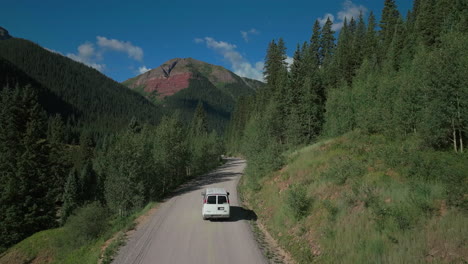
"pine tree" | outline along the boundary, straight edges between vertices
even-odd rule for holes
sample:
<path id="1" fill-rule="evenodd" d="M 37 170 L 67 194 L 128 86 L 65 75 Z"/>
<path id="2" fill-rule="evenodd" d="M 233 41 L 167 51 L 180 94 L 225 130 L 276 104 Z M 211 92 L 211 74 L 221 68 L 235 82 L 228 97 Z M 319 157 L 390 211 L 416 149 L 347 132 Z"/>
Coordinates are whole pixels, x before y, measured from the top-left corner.
<path id="1" fill-rule="evenodd" d="M 77 161 L 78 167 L 76 168 L 80 169 L 85 163 L 93 158 L 94 154 L 94 142 L 92 136 L 89 132 L 85 131 L 80 135 L 79 144 L 80 142 L 79 149 L 79 154 L 80 156 L 78 162 Z"/>
<path id="2" fill-rule="evenodd" d="M 50 149 L 45 140 L 46 133 L 46 120 L 45 113 L 38 103 L 36 90 L 28 86 L 21 88 L 17 86 L 13 91 L 5 87 L 1 94 L 2 105 L 0 119 L 0 172 L 0 231 L 0 247 L 6 247 L 35 232 L 55 226 L 55 196 L 53 190 L 57 188 L 54 178 L 50 176 Z"/>
<path id="3" fill-rule="evenodd" d="M 436 0 L 425 0 L 420 2 L 417 10 L 417 14 L 415 26 L 417 35 L 418 35 L 420 40 L 424 45 L 431 46 L 435 44 L 437 39 L 440 32 L 440 25 L 442 21 L 438 21 L 438 19 L 446 19 L 444 18 L 438 18 L 436 11 Z"/>
<path id="4" fill-rule="evenodd" d="M 392 41 L 397 23 L 400 18 L 400 14 L 398 10 L 396 5 L 395 0 L 385 0 L 380 23 L 380 38 L 382 45 L 382 51 L 386 51 Z"/>
<path id="5" fill-rule="evenodd" d="M 320 51 L 320 57 L 321 65 L 326 65 L 331 62 L 335 49 L 335 39 L 334 35 L 335 31 L 332 30 L 332 28 L 333 22 L 329 19 L 331 18 L 327 18 L 327 20 L 322 29 L 321 47 Z"/>
<path id="6" fill-rule="evenodd" d="M 353 45 L 354 62 L 353 63 L 353 73 L 355 73 L 359 68 L 360 67 L 365 56 L 365 48 L 366 30 L 367 30 L 362 11 L 359 16 L 359 17 L 356 30 L 354 34 Z"/>
<path id="7" fill-rule="evenodd" d="M 287 96 L 287 100 L 286 104 L 287 116 L 286 120 L 287 128 L 286 132 L 288 144 L 294 146 L 303 143 L 305 134 L 303 128 L 303 96 L 302 92 L 304 83 L 304 79 L 306 75 L 304 58 L 305 56 L 305 52 L 308 51 L 307 45 L 305 42 L 302 48 L 298 45 L 294 54 L 293 61 L 290 72 L 291 80 Z"/>
<path id="8" fill-rule="evenodd" d="M 49 118 L 47 134 L 48 141 L 55 144 L 59 144 L 64 143 L 65 139 L 65 126 L 59 113 L 54 116 Z"/>
<path id="9" fill-rule="evenodd" d="M 337 69 L 336 73 L 336 79 L 341 78 L 351 84 L 353 75 L 353 53 L 352 55 L 353 47 L 353 34 L 347 23 L 347 19 L 345 18 L 342 29 L 341 29 L 335 55 L 334 56 L 334 65 Z"/>
<path id="10" fill-rule="evenodd" d="M 92 167 L 92 165 L 91 161 L 87 161 L 89 162 L 86 162 L 81 171 L 80 176 L 79 183 L 80 181 L 79 190 L 79 199 L 82 201 L 91 201 L 95 200 L 98 196 L 97 192 L 98 190 L 98 181 L 97 176 Z"/>
<path id="11" fill-rule="evenodd" d="M 395 27 L 394 34 L 393 38 L 388 50 L 387 55 L 388 64 L 395 70 L 398 71 L 402 62 L 403 58 L 402 56 L 403 54 L 404 45 L 406 41 L 406 35 L 407 37 L 406 29 L 404 23 L 400 18 L 397 22 Z"/>
<path id="12" fill-rule="evenodd" d="M 246 124 L 250 115 L 250 113 L 253 109 L 250 107 L 251 105 L 252 98 L 240 97 L 237 103 L 232 115 L 227 129 L 226 136 L 227 139 L 226 146 L 228 150 L 234 153 L 239 153 L 240 149 L 240 141 L 242 140 Z"/>
<path id="13" fill-rule="evenodd" d="M 324 120 L 323 118 L 325 99 L 324 90 L 318 72 L 316 71 L 306 77 L 303 87 L 303 95 L 304 93 L 303 102 L 304 102 L 302 106 L 304 115 L 303 121 L 305 134 L 305 142 L 311 142 L 317 138 L 321 131 Z"/>
<path id="14" fill-rule="evenodd" d="M 273 111 L 275 114 L 275 118 L 272 122 L 270 127 L 273 134 L 280 144 L 285 143 L 285 129 L 284 125 L 287 115 L 287 104 L 289 80 L 286 58 L 287 58 L 286 51 L 286 46 L 284 41 L 281 37 L 276 45 L 274 41 L 272 41 L 268 49 L 265 62 L 265 70 L 264 74 L 266 77 L 268 88 L 268 94 L 265 95 L 265 99 L 260 97 L 262 101 L 266 101 L 264 105 L 274 105 L 275 109 Z"/>
<path id="15" fill-rule="evenodd" d="M 49 176 L 55 184 L 55 188 L 50 187 L 54 194 L 55 201 L 61 201 L 63 192 L 63 187 L 65 184 L 67 171 L 69 170 L 70 165 L 66 154 L 65 143 L 65 127 L 60 115 L 57 114 L 49 118 L 47 133 L 47 139 L 50 151 L 49 156 Z"/>
<path id="16" fill-rule="evenodd" d="M 405 38 L 403 46 L 403 50 L 401 52 L 402 59 L 403 58 L 408 62 L 410 62 L 414 57 L 416 49 L 418 45 L 418 36 L 415 29 L 416 19 L 415 11 L 414 10 L 412 11 L 408 11 L 404 25 L 405 33 Z"/>
<path id="17" fill-rule="evenodd" d="M 62 226 L 66 221 L 69 216 L 70 216 L 74 209 L 76 209 L 79 204 L 79 192 L 80 186 L 78 178 L 76 174 L 76 170 L 73 168 L 70 172 L 67 178 L 64 189 L 63 196 L 62 201 L 63 199 L 63 204 L 61 210 L 61 220 Z"/>
<path id="18" fill-rule="evenodd" d="M 266 55 L 265 60 L 264 73 L 264 77 L 272 92 L 274 92 L 274 91 L 278 84 L 278 72 L 280 71 L 281 65 L 282 64 L 278 63 L 281 59 L 279 52 L 278 46 L 274 40 L 272 40 L 269 44 Z"/>
<path id="19" fill-rule="evenodd" d="M 191 137 L 206 136 L 208 133 L 208 126 L 207 122 L 206 115 L 202 101 L 199 101 L 194 114 L 191 125 L 190 129 L 190 133 Z"/>
<path id="20" fill-rule="evenodd" d="M 365 38 L 364 57 L 367 59 L 370 59 L 377 55 L 378 43 L 377 34 L 375 29 L 376 25 L 376 20 L 374 15 L 371 11 L 368 18 L 368 23 L 367 30 Z"/>
<path id="21" fill-rule="evenodd" d="M 310 61 L 309 63 L 306 59 L 306 64 L 311 64 L 307 66 L 307 71 L 310 71 L 314 69 L 318 69 L 319 64 L 320 66 L 321 58 L 320 52 L 321 46 L 321 32 L 320 21 L 316 20 L 313 27 L 313 32 L 310 41 L 310 46 L 309 44 L 310 50 L 309 52 L 310 56 Z"/>
<path id="22" fill-rule="evenodd" d="M 13 89 L 7 86 L 2 89 L 0 96 L 1 103 L 0 106 L 0 195 L 0 249 L 7 248 L 14 243 L 22 239 L 25 235 L 19 228 L 21 228 L 21 217 L 20 205 L 17 199 L 24 199 L 17 193 L 20 183 L 16 179 L 16 164 L 22 149 L 21 143 L 21 128 L 22 122 L 20 122 L 19 114 L 21 110 L 19 102 L 19 88 Z"/>
<path id="23" fill-rule="evenodd" d="M 301 50 L 301 48 L 298 44 L 295 52 L 293 58 L 293 62 L 290 68 L 290 85 L 288 91 L 288 95 L 287 93 L 288 100 L 287 104 L 289 109 L 298 103 L 300 96 L 300 87 L 302 87 L 305 73 L 304 70 L 304 55 Z"/>

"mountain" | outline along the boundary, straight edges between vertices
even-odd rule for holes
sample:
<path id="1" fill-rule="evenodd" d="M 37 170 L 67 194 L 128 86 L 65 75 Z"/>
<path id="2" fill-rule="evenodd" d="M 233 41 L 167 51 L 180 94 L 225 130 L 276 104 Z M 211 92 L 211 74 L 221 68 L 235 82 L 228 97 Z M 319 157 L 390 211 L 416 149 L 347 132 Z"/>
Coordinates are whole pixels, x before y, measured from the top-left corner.
<path id="1" fill-rule="evenodd" d="M 92 133 L 97 133 L 101 134 L 115 131 L 120 128 L 126 127 L 133 117 L 143 122 L 157 123 L 161 114 L 160 107 L 156 106 L 139 94 L 118 83 L 92 68 L 56 53 L 51 52 L 30 41 L 17 38 L 11 38 L 0 41 L 0 89 L 9 86 L 30 84 L 39 91 L 39 99 L 43 108 L 51 114 L 58 113 L 75 128 L 76 135 L 83 130 L 87 130 Z"/>
<path id="2" fill-rule="evenodd" d="M 167 113 L 179 111 L 184 119 L 189 121 L 193 114 L 198 102 L 202 102 L 207 113 L 209 128 L 214 128 L 220 132 L 224 130 L 232 112 L 236 101 L 242 96 L 246 96 L 254 94 L 257 89 L 263 87 L 264 83 L 254 80 L 241 77 L 222 67 L 214 65 L 191 58 L 175 58 L 164 63 L 160 66 L 142 74 L 122 82 L 129 88 L 140 93 L 159 105 L 163 106 L 163 111 Z"/>
<path id="3" fill-rule="evenodd" d="M 0 40 L 4 40 L 7 39 L 12 38 L 9 34 L 7 30 L 2 27 L 0 27 Z"/>
<path id="4" fill-rule="evenodd" d="M 191 58 L 175 58 L 164 63 L 160 66 L 128 80 L 124 81 L 123 84 L 133 89 L 135 89 L 147 95 L 156 92 L 160 98 L 170 96 L 184 89 L 189 88 L 190 81 L 202 77 L 207 79 L 212 85 L 225 92 L 236 100 L 240 96 L 250 94 L 258 88 L 262 86 L 263 82 L 241 77 L 220 66 L 214 65 Z"/>

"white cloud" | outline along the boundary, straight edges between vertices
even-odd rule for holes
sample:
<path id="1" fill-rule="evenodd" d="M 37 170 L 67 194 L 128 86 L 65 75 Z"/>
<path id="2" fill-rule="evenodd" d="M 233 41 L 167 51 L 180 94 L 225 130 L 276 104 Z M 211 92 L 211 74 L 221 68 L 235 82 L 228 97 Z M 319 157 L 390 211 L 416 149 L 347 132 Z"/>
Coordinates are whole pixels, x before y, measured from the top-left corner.
<path id="1" fill-rule="evenodd" d="M 95 62 L 97 60 L 101 58 L 101 55 L 95 51 L 94 45 L 88 42 L 81 45 L 77 48 L 78 52 L 77 54 L 72 53 L 68 53 L 66 56 L 74 60 L 85 64 L 97 70 L 103 72 L 106 66 L 105 64 L 99 64 Z"/>
<path id="2" fill-rule="evenodd" d="M 329 13 L 326 14 L 322 17 L 324 18 L 320 18 L 318 19 L 321 26 L 322 26 L 326 23 L 327 19 L 330 19 L 333 23 L 335 19 L 334 15 L 333 15 Z"/>
<path id="3" fill-rule="evenodd" d="M 335 16 L 329 13 L 325 14 L 323 18 L 318 19 L 321 25 L 323 26 L 328 18 L 333 22 L 332 30 L 336 31 L 340 30 L 343 26 L 345 18 L 346 18 L 348 22 L 353 18 L 353 16 L 356 21 L 362 11 L 363 16 L 368 10 L 365 6 L 361 5 L 357 5 L 355 4 L 350 0 L 345 0 L 342 5 L 344 7 L 337 14 L 335 19 Z"/>
<path id="4" fill-rule="evenodd" d="M 258 35 L 260 32 L 254 28 L 251 29 L 247 31 L 240 31 L 241 35 L 245 42 L 249 42 L 249 35 Z"/>
<path id="5" fill-rule="evenodd" d="M 123 52 L 127 53 L 129 57 L 138 61 L 142 61 L 143 57 L 143 51 L 140 47 L 136 46 L 134 46 L 131 42 L 127 42 L 114 39 L 109 39 L 105 37 L 99 36 L 97 36 L 97 45 L 102 48 L 105 48 L 116 51 Z"/>
<path id="6" fill-rule="evenodd" d="M 105 71 L 106 65 L 97 62 L 103 60 L 103 55 L 106 50 L 110 50 L 127 53 L 129 58 L 136 60 L 141 62 L 143 58 L 143 51 L 140 47 L 132 45 L 132 43 L 118 40 L 114 39 L 110 39 L 100 36 L 96 36 L 96 43 L 86 42 L 77 47 L 77 53 L 68 53 L 66 56 L 76 61 L 83 63 L 100 71 Z M 140 72 L 148 70 L 144 65 L 137 70 Z M 52 50 L 49 51 L 55 52 L 60 54 L 59 52 Z"/>
<path id="7" fill-rule="evenodd" d="M 197 43 L 205 43 L 208 48 L 212 49 L 223 56 L 231 65 L 232 69 L 234 73 L 240 76 L 254 79 L 258 80 L 263 81 L 263 68 L 264 64 L 260 61 L 253 65 L 246 59 L 236 50 L 237 46 L 233 44 L 226 42 L 222 41 L 218 41 L 213 38 L 209 37 L 205 37 L 204 39 L 198 38 L 194 40 Z"/>
<path id="8" fill-rule="evenodd" d="M 295 60 L 291 57 L 287 56 L 287 59 L 286 57 L 285 61 L 287 64 L 288 70 L 289 70 L 294 61 Z"/>
<path id="9" fill-rule="evenodd" d="M 146 72 L 152 70 L 150 69 L 145 66 L 142 66 L 138 68 L 139 75 L 140 74 L 142 74 Z"/>
<path id="10" fill-rule="evenodd" d="M 58 54 L 63 55 L 62 53 L 53 49 L 48 49 L 50 48 L 42 47 L 45 49 L 50 52 Z"/>
<path id="11" fill-rule="evenodd" d="M 80 56 L 88 58 L 94 55 L 95 52 L 94 45 L 90 43 L 86 43 L 79 46 L 78 49 Z"/>

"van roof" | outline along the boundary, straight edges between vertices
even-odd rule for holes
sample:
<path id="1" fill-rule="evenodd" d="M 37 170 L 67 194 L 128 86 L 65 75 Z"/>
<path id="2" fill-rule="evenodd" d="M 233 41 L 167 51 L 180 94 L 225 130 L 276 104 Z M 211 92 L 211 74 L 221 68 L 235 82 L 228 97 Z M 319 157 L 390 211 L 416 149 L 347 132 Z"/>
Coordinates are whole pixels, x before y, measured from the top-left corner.
<path id="1" fill-rule="evenodd" d="M 216 194 L 227 195 L 227 193 L 225 189 L 223 188 L 207 188 L 206 191 L 206 195 L 210 195 L 211 193 L 211 195 Z"/>

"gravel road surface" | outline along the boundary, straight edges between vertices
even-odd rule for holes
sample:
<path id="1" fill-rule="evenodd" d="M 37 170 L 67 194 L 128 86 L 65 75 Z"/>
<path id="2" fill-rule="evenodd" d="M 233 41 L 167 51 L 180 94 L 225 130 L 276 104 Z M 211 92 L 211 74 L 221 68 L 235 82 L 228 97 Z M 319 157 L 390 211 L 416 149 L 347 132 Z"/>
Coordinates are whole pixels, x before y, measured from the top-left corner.
<path id="1" fill-rule="evenodd" d="M 191 181 L 180 188 L 169 198 L 163 203 L 159 207 L 146 223 L 139 227 L 129 238 L 126 245 L 121 248 L 113 263 L 118 264 L 184 264 L 229 263 L 244 264 L 267 263 L 255 241 L 247 221 L 256 218 L 253 212 L 240 207 L 237 195 L 236 188 L 238 182 L 246 165 L 245 160 L 230 158 L 227 163 L 210 173 Z M 202 203 L 201 191 L 208 187 L 221 187 L 230 192 L 231 216 L 230 220 L 203 220 L 201 215 Z"/>

